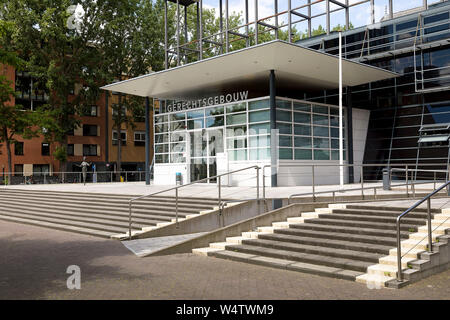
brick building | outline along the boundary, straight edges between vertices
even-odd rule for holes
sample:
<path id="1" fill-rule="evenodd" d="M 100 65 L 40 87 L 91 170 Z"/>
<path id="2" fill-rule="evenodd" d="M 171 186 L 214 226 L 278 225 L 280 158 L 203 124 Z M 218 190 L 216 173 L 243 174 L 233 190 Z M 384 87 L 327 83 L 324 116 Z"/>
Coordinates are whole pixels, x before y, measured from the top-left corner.
<path id="1" fill-rule="evenodd" d="M 113 123 L 112 119 L 113 115 L 112 105 L 117 103 L 117 95 L 113 93 L 106 97 L 103 91 L 96 103 L 84 114 L 74 116 L 80 119 L 82 125 L 75 129 L 68 137 L 68 152 L 67 170 L 71 172 L 81 171 L 78 165 L 85 155 L 88 161 L 95 165 L 96 171 L 117 171 L 117 132 L 112 129 Z M 16 137 L 17 142 L 11 146 L 13 173 L 15 177 L 30 176 L 40 176 L 43 172 L 51 176 L 62 170 L 58 161 L 54 159 L 53 154 L 57 145 L 46 141 L 42 135 L 33 139 L 25 140 L 20 137 Z M 20 104 L 26 109 L 35 110 L 41 105 L 48 102 L 48 92 L 43 88 L 26 72 L 17 72 L 11 66 L 2 66 L 1 70 L 13 84 L 17 96 L 12 98 L 11 103 Z M 122 148 L 122 171 L 144 171 L 145 165 L 145 126 L 144 119 L 136 119 L 135 128 L 123 126 L 121 130 L 123 139 Z M 2 175 L 8 171 L 6 145 L 2 144 L 0 148 L 0 166 L 2 170 Z M 73 95 L 82 89 L 81 85 L 75 85 Z M 153 136 L 153 128 L 151 127 L 149 136 Z M 137 179 L 137 177 L 128 176 L 131 180 Z M 150 159 L 154 156 L 151 148 Z"/>

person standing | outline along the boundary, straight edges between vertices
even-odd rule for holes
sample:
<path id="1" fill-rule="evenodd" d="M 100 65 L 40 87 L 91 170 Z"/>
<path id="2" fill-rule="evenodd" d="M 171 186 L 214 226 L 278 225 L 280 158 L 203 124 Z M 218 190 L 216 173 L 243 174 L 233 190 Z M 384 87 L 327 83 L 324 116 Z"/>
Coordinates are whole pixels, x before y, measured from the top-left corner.
<path id="1" fill-rule="evenodd" d="M 86 157 L 84 155 L 83 160 L 80 165 L 77 165 L 82 168 L 83 185 L 84 184 L 85 186 L 87 171 L 87 167 L 92 165 L 90 163 L 86 161 Z"/>

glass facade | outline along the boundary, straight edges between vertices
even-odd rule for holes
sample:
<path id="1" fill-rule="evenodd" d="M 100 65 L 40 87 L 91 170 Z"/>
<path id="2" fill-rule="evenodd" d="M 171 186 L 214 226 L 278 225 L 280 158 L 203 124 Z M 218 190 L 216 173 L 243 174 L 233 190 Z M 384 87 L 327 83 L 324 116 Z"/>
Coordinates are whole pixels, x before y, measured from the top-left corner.
<path id="1" fill-rule="evenodd" d="M 360 28 L 343 33 L 345 57 L 399 73 L 400 77 L 393 79 L 366 84 L 348 89 L 345 99 L 352 107 L 371 110 L 366 146 L 371 146 L 365 150 L 364 163 L 410 164 L 419 168 L 421 164 L 441 164 L 435 167 L 441 169 L 447 165 L 450 155 L 448 142 L 429 145 L 418 143 L 420 128 L 424 125 L 450 123 L 450 46 L 448 40 L 450 36 L 450 5 L 443 5 L 438 8 L 398 18 L 384 22 L 376 28 Z M 333 54 L 337 54 L 337 34 L 299 42 L 299 44 L 324 51 Z M 336 103 L 338 97 L 336 90 L 329 90 L 316 94 L 305 93 L 305 100 L 326 103 Z M 382 167 L 365 169 L 366 179 L 380 179 Z M 421 46 L 414 51 L 413 43 Z"/>
<path id="2" fill-rule="evenodd" d="M 173 113 L 155 115 L 155 163 L 193 163 L 213 165 L 217 153 L 228 152 L 228 161 L 271 161 L 271 135 L 269 98 L 265 97 L 232 104 L 208 107 Z M 339 114 L 338 107 L 334 106 L 284 98 L 276 98 L 276 126 L 279 131 L 278 151 L 280 160 L 339 160 Z M 193 168 L 195 179 L 206 177 L 199 168 Z M 216 170 L 211 167 L 209 170 Z"/>

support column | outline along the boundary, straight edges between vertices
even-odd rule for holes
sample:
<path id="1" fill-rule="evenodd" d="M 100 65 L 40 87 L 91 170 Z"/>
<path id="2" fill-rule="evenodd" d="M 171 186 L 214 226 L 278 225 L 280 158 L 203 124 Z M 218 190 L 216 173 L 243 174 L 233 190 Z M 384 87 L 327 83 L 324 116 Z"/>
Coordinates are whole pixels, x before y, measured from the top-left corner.
<path id="1" fill-rule="evenodd" d="M 200 29 L 199 36 L 199 48 L 200 52 L 199 56 L 201 61 L 203 58 L 203 21 L 202 17 L 203 7 L 202 0 L 199 0 L 199 31 Z"/>
<path id="2" fill-rule="evenodd" d="M 145 177 L 146 185 L 150 185 L 150 170 L 149 172 L 150 166 L 150 120 L 149 99 L 150 98 L 146 97 L 145 104 Z"/>
<path id="3" fill-rule="evenodd" d="M 352 108 L 352 92 L 351 87 L 347 87 L 346 90 L 346 101 L 347 109 L 346 107 L 347 115 L 346 114 L 347 122 L 347 154 L 348 164 L 350 165 L 354 164 L 353 149 L 353 143 Z M 349 183 L 354 183 L 354 167 L 349 167 L 348 172 Z"/>
<path id="4" fill-rule="evenodd" d="M 274 4 L 275 18 L 275 27 L 276 25 L 275 34 L 275 39 L 277 40 L 279 39 L 278 30 L 279 21 L 277 20 L 279 20 L 278 15 L 278 0 L 274 0 Z"/>
<path id="5" fill-rule="evenodd" d="M 226 0 L 225 4 L 226 6 L 225 10 L 226 14 L 225 21 L 225 33 L 226 31 L 225 38 L 225 43 L 226 49 L 225 47 L 225 52 L 228 53 L 229 49 L 229 5 L 228 0 Z"/>
<path id="6" fill-rule="evenodd" d="M 164 44 L 165 52 L 165 68 L 167 71 L 168 67 L 168 26 L 167 19 L 168 7 L 167 0 L 165 0 L 164 3 L 164 16 L 165 34 L 165 40 Z"/>
<path id="7" fill-rule="evenodd" d="M 221 46 L 219 50 L 220 50 L 220 54 L 223 54 L 224 41 L 223 26 L 223 4 L 222 0 L 220 0 L 219 3 L 219 24 L 220 40 Z"/>
<path id="8" fill-rule="evenodd" d="M 393 19 L 393 0 L 389 0 L 389 19 Z"/>
<path id="9" fill-rule="evenodd" d="M 256 46 L 258 43 L 258 0 L 254 0 L 255 12 L 255 44 Z"/>
<path id="10" fill-rule="evenodd" d="M 371 13 L 371 24 L 374 24 L 375 22 L 375 9 L 374 0 L 372 0 L 370 1 Z"/>
<path id="11" fill-rule="evenodd" d="M 292 41 L 292 21 L 291 16 L 292 18 L 292 13 L 291 0 L 288 0 L 288 42 L 291 43 Z"/>
<path id="12" fill-rule="evenodd" d="M 311 37 L 312 33 L 312 29 L 311 31 L 312 26 L 311 17 L 311 0 L 308 0 L 308 38 Z"/>
<path id="13" fill-rule="evenodd" d="M 330 24 L 331 26 L 330 19 L 330 5 L 329 0 L 326 0 L 326 31 L 327 35 L 329 35 L 331 31 L 330 28 L 331 30 Z"/>
<path id="14" fill-rule="evenodd" d="M 246 27 L 245 28 L 247 37 L 246 40 L 246 47 L 249 47 L 250 45 L 249 28 L 249 9 L 248 0 L 245 0 L 245 23 Z"/>
<path id="15" fill-rule="evenodd" d="M 176 6 L 177 4 L 176 13 L 176 43 L 177 49 L 176 47 L 177 57 L 177 66 L 181 65 L 180 64 L 180 7 L 179 0 L 177 0 Z"/>
<path id="16" fill-rule="evenodd" d="M 269 105 L 270 103 L 270 118 L 271 140 L 271 166 L 272 164 L 271 173 L 271 186 L 276 188 L 277 184 L 277 170 L 276 166 L 278 162 L 278 150 L 274 150 L 277 146 L 278 143 L 275 143 L 277 138 L 272 135 L 272 130 L 277 129 L 276 120 L 276 81 L 275 74 L 274 70 L 270 70 L 269 84 L 270 96 Z"/>
<path id="17" fill-rule="evenodd" d="M 105 118 L 105 162 L 108 163 L 109 161 L 109 100 L 109 91 L 105 91 L 105 112 L 104 110 Z"/>
<path id="18" fill-rule="evenodd" d="M 275 74 L 274 70 L 270 70 L 269 84 L 270 96 L 270 110 L 271 146 L 271 187 L 278 187 L 278 176 L 277 176 L 279 152 L 278 151 L 278 133 L 276 121 L 276 81 Z M 282 199 L 272 199 L 272 208 L 275 209 L 282 207 Z"/>

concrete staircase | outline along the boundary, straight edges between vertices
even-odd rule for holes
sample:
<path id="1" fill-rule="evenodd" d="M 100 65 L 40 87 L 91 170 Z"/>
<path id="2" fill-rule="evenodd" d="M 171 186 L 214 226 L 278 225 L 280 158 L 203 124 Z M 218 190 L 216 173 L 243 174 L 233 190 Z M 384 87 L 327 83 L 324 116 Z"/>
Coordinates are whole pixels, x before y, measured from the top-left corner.
<path id="1" fill-rule="evenodd" d="M 394 276 L 392 258 L 396 251 L 396 217 L 407 208 L 400 208 L 360 205 L 337 205 L 316 209 L 315 212 L 306 212 L 282 222 L 275 222 L 270 226 L 260 227 L 256 230 L 242 233 L 242 236 L 226 238 L 226 242 L 213 243 L 207 248 L 194 249 L 192 253 L 227 259 L 331 277 L 363 282 L 367 279 L 366 273 L 371 270 L 383 279 L 383 284 Z M 410 234 L 416 234 L 426 228 L 426 210 L 419 208 L 402 220 L 401 229 L 401 238 L 405 241 L 411 241 L 410 246 L 418 242 L 413 239 L 409 240 Z M 412 255 L 425 250 L 420 246 L 410 252 L 408 257 L 412 259 Z M 373 267 L 383 262 L 387 263 L 379 270 Z M 450 221 L 444 226 L 438 232 L 450 227 Z M 441 210 L 432 210 L 434 215 L 439 214 Z M 405 259 L 405 265 L 412 260 Z"/>
<path id="2" fill-rule="evenodd" d="M 0 189 L 0 220 L 27 224 L 107 238 L 128 232 L 128 223 L 129 217 L 128 200 L 136 196 L 126 195 L 62 192 L 27 190 L 8 189 Z M 167 225 L 175 221 L 175 199 L 171 197 L 152 197 L 136 201 L 133 205 L 133 215 L 132 234 Z M 212 210 L 217 204 L 217 200 L 207 199 L 179 198 L 178 207 L 178 212 L 179 221 L 198 215 L 202 211 Z"/>

